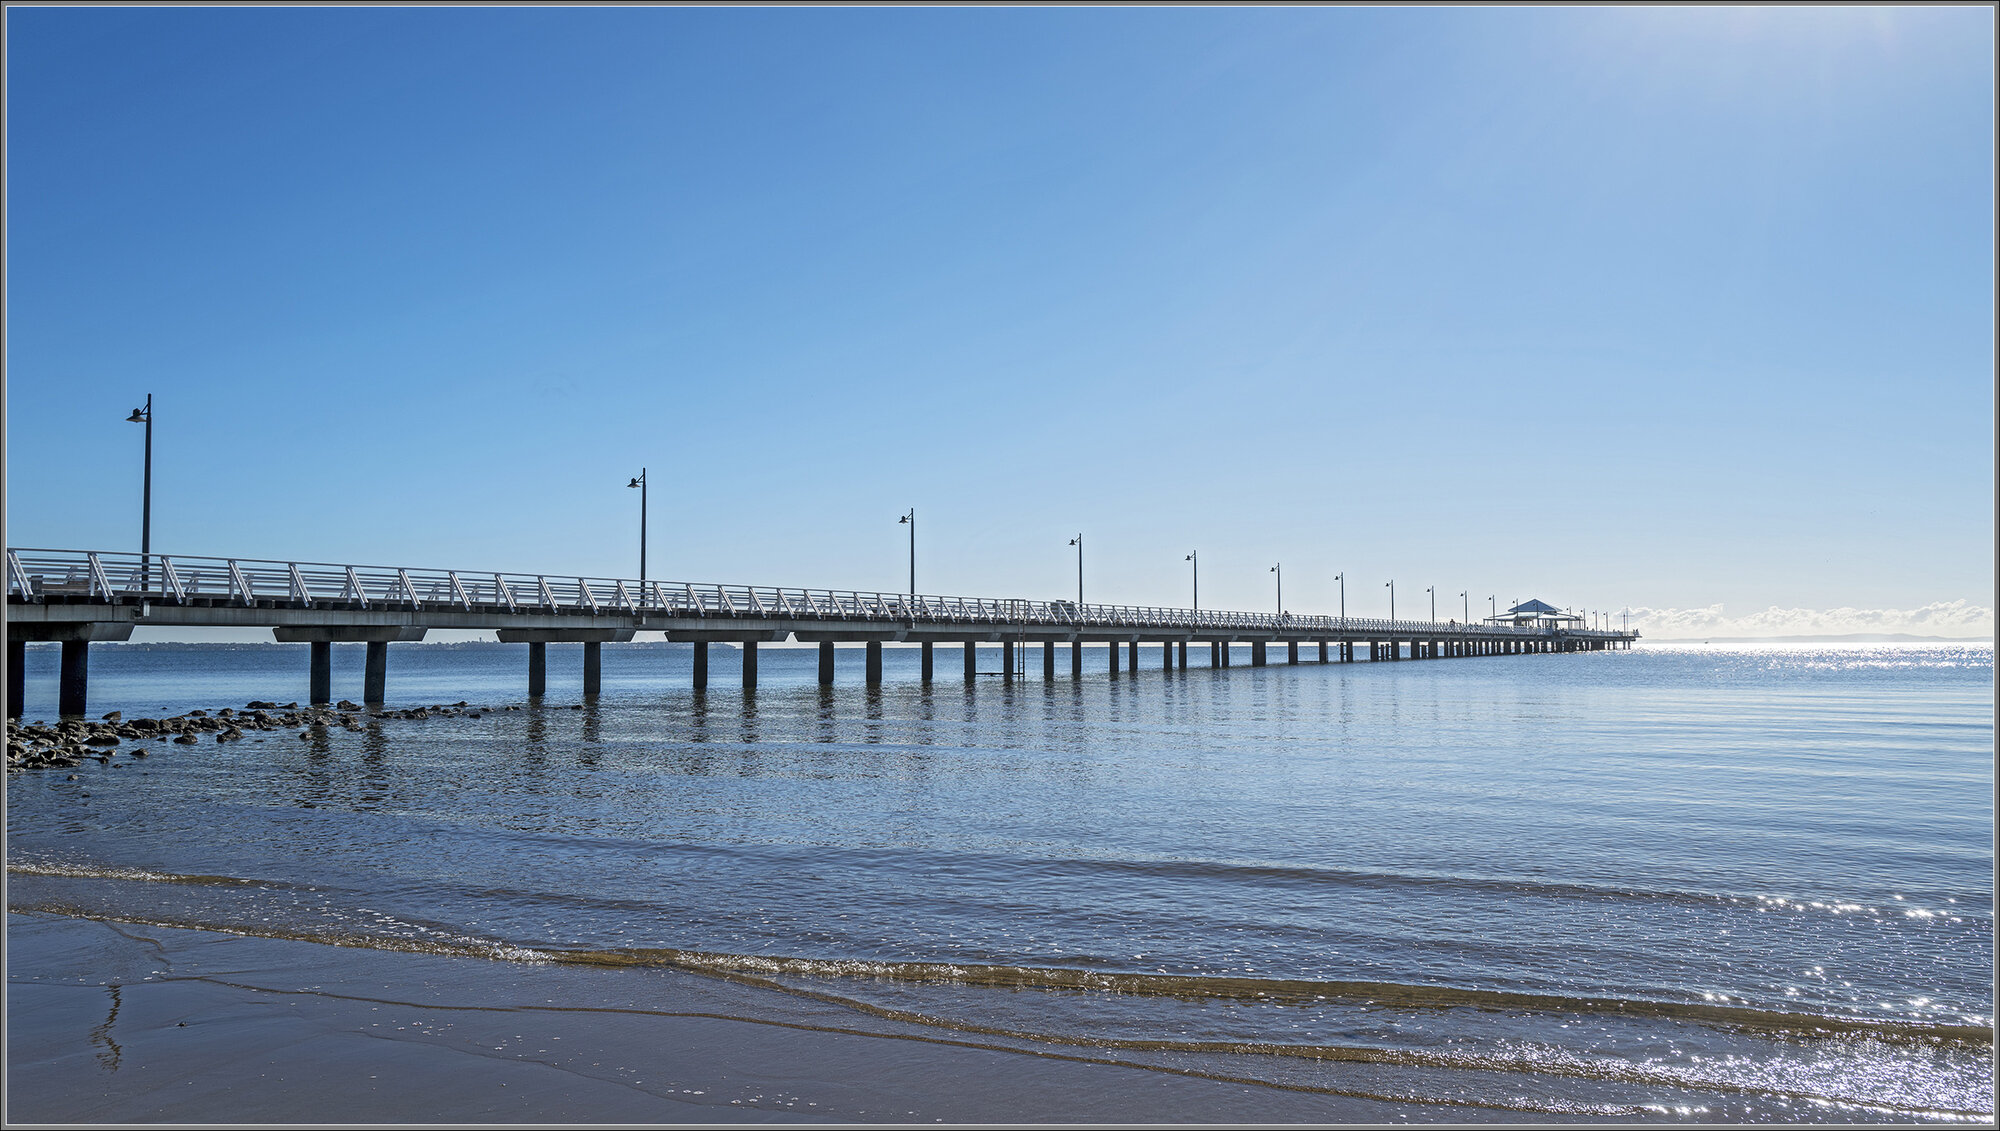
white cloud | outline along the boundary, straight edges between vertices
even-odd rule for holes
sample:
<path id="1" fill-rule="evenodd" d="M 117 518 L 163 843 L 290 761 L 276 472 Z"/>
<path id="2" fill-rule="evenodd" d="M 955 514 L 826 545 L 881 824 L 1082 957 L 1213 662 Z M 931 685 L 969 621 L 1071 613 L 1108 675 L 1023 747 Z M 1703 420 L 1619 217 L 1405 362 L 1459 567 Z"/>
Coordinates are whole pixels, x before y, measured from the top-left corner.
<path id="1" fill-rule="evenodd" d="M 1903 634 L 1960 638 L 1993 638 L 1995 621 L 1993 609 L 1956 599 L 1906 610 L 1840 608 L 1825 610 L 1773 607 L 1732 617 L 1721 604 L 1695 609 L 1659 609 L 1642 607 L 1631 609 L 1629 624 L 1645 637 L 1658 639 L 1808 636 L 1840 636 L 1858 634 Z"/>

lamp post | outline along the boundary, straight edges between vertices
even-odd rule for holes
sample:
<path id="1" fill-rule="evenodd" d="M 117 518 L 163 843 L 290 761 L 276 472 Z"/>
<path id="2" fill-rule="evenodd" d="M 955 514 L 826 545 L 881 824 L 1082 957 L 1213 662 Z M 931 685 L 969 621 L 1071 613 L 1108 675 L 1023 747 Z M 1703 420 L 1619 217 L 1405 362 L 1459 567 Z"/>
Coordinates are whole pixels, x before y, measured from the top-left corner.
<path id="1" fill-rule="evenodd" d="M 916 591 L 915 580 L 915 528 L 914 507 L 907 514 L 899 518 L 899 524 L 906 524 L 910 526 L 909 536 L 910 540 L 909 561 L 909 590 L 912 608 L 912 616 L 914 616 L 914 600 Z"/>
<path id="2" fill-rule="evenodd" d="M 1394 623 L 1395 617 L 1395 605 L 1393 579 L 1385 583 L 1390 592 L 1390 621 Z"/>
<path id="3" fill-rule="evenodd" d="M 1192 568 L 1193 590 L 1193 611 L 1198 613 L 1199 609 L 1198 590 L 1198 551 L 1192 551 L 1183 559 L 1193 564 Z"/>
<path id="4" fill-rule="evenodd" d="M 145 424 L 144 459 L 144 471 L 142 495 L 142 561 L 141 592 L 150 591 L 150 503 L 152 428 L 152 398 L 150 392 L 144 407 L 134 409 L 126 421 Z"/>
<path id="5" fill-rule="evenodd" d="M 1497 603 L 1493 595 L 1489 595 L 1489 599 L 1491 615 L 1491 619 L 1497 621 Z"/>
<path id="6" fill-rule="evenodd" d="M 1336 580 L 1340 586 L 1340 618 L 1344 626 L 1345 619 L 1344 602 L 1344 571 L 1336 576 Z"/>
<path id="7" fill-rule="evenodd" d="M 1077 602 L 1080 611 L 1083 601 L 1083 535 L 1080 533 L 1069 542 L 1078 549 L 1078 595 Z"/>
<path id="8" fill-rule="evenodd" d="M 1469 599 L 1466 591 L 1461 591 L 1462 605 L 1462 609 L 1466 624 L 1470 624 L 1469 611 Z"/>
<path id="9" fill-rule="evenodd" d="M 1277 585 L 1277 610 L 1281 621 L 1284 615 L 1284 609 L 1282 599 L 1282 570 L 1281 563 L 1273 566 L 1270 571 L 1277 575 L 1276 579 Z"/>
<path id="10" fill-rule="evenodd" d="M 1427 587 L 1426 591 L 1430 596 L 1431 611 L 1430 622 L 1435 624 L 1435 585 Z"/>
<path id="11" fill-rule="evenodd" d="M 641 474 L 628 482 L 628 488 L 636 488 L 641 490 L 641 519 L 639 573 L 642 607 L 648 604 L 646 581 L 647 577 L 646 553 L 647 549 L 647 492 L 646 469 L 642 468 Z"/>

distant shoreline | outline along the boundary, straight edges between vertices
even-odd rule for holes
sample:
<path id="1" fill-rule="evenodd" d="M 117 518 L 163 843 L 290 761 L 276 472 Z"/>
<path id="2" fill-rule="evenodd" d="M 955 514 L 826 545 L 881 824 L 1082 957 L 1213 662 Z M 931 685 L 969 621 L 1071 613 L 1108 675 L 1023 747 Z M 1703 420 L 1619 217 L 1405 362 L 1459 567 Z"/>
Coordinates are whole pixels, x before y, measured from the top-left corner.
<path id="1" fill-rule="evenodd" d="M 1994 644 L 1994 636 L 1959 637 L 1925 636 L 1911 634 L 1877 633 L 1869 634 L 1772 636 L 1768 637 L 1722 636 L 1640 637 L 1637 644 L 1764 644 L 1873 643 Z M 156 648 L 192 648 L 215 649 L 270 648 L 304 649 L 306 644 L 253 641 L 146 641 L 98 642 L 94 647 L 145 649 Z M 407 642 L 404 646 L 437 647 L 512 647 L 493 640 L 437 640 Z M 627 641 L 631 645 L 650 648 L 688 648 L 690 644 L 663 640 Z M 817 645 L 773 644 L 762 646 L 768 648 L 813 647 Z M 53 642 L 28 642 L 28 648 L 57 647 Z M 736 644 L 714 643 L 711 648 L 734 649 Z M 900 647 L 902 642 L 887 642 L 887 647 Z"/>

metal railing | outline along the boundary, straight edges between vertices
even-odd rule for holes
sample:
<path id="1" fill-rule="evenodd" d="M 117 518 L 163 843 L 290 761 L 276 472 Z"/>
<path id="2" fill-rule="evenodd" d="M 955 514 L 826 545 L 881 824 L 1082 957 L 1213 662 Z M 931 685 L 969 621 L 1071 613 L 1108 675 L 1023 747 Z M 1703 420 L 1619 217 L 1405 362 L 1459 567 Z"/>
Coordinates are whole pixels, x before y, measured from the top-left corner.
<path id="1" fill-rule="evenodd" d="M 560 576 L 48 549 L 11 548 L 5 552 L 9 602 L 151 603 L 287 609 L 440 610 L 491 613 L 697 619 L 747 619 L 801 622 L 896 622 L 910 625 L 1099 631 L 1231 631 L 1299 636 L 1367 636 L 1446 638 L 1457 635 L 1621 639 L 1632 634 L 1613 631 L 1319 616 L 1043 601 Z"/>

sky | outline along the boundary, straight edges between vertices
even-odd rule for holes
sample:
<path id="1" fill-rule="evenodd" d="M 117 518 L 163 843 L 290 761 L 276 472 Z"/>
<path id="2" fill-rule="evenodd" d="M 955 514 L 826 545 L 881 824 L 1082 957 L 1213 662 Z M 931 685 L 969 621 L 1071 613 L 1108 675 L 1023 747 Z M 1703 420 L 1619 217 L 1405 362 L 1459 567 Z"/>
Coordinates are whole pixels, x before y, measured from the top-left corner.
<path id="1" fill-rule="evenodd" d="M 142 429 L 124 417 L 154 396 L 152 549 L 182 555 L 637 577 L 643 467 L 651 578 L 889 591 L 907 588 L 913 508 L 919 590 L 961 596 L 1073 598 L 1081 533 L 1088 602 L 1186 606 L 1197 552 L 1203 607 L 1274 609 L 1364 615 L 1429 613 L 1443 618 L 1527 598 L 1689 624 L 1991 636 L 1994 598 L 1994 12 L 1990 7 L 1886 8 L 12 8 L 6 15 L 6 542 L 12 546 L 136 551 L 141 531 Z"/>

